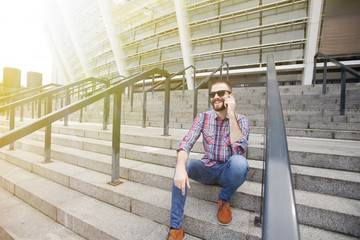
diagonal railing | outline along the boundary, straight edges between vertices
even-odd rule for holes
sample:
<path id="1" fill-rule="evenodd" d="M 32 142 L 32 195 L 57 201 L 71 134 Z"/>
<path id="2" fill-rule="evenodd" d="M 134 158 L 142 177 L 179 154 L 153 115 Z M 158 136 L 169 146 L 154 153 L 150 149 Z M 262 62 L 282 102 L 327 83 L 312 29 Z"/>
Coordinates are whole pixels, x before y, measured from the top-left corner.
<path id="1" fill-rule="evenodd" d="M 149 88 L 145 90 L 145 86 L 143 83 L 143 104 L 142 102 L 143 110 L 143 118 L 142 127 L 146 127 L 147 107 L 147 93 L 156 89 L 165 84 L 165 93 L 169 92 L 170 90 L 170 84 L 166 84 L 167 79 L 160 81 Z M 182 92 L 184 98 L 185 85 L 187 84 L 185 80 L 185 72 L 192 67 L 194 76 L 193 75 L 194 85 L 195 87 L 196 72 L 196 68 L 192 65 L 191 65 L 178 72 L 171 75 L 168 79 L 171 81 L 171 79 L 178 75 L 182 74 L 182 83 L 178 86 L 174 88 L 176 89 L 182 85 Z M 165 100 L 166 98 L 165 105 L 165 111 L 169 111 L 170 98 L 168 97 L 171 95 L 166 95 Z M 168 124 L 170 123 L 167 120 L 167 126 L 164 127 L 167 129 L 169 128 Z M 165 112 L 165 116 L 167 116 L 171 113 L 167 112 Z M 164 135 L 168 135 L 168 130 L 166 133 L 164 130 Z"/>
<path id="2" fill-rule="evenodd" d="M 208 83 L 208 93 L 209 91 L 208 98 L 208 109 L 210 109 L 210 100 L 211 82 L 212 84 L 211 79 L 216 72 L 220 71 L 220 78 L 222 81 L 222 71 L 225 64 L 227 67 L 226 81 L 229 81 L 229 64 L 226 62 L 224 62 L 208 76 L 197 85 L 195 83 L 195 78 L 194 81 L 194 95 L 193 102 L 194 100 L 193 109 L 193 119 L 195 119 L 197 114 L 198 96 L 198 89 L 203 85 L 206 83 Z"/>
<path id="3" fill-rule="evenodd" d="M 27 91 L 27 88 L 12 88 L 8 90 L 3 89 L 5 90 L 0 91 L 0 97 L 4 97 L 15 94 L 20 93 L 24 91 Z"/>
<path id="4" fill-rule="evenodd" d="M 265 156 L 264 197 L 262 205 L 264 207 L 263 212 L 263 218 L 262 239 L 267 240 L 296 240 L 300 239 L 294 193 L 287 141 L 286 133 L 280 96 L 274 60 L 272 55 L 269 55 L 267 61 L 267 77 L 266 112 L 266 137 Z M 261 213 L 262 215 L 262 206 Z"/>
<path id="5" fill-rule="evenodd" d="M 48 90 L 53 88 L 61 86 L 60 84 L 51 83 L 45 85 L 33 88 L 29 88 L 21 89 L 21 91 L 17 91 L 11 94 L 9 94 L 5 96 L 1 96 L 0 99 L 0 105 L 4 105 L 14 101 L 19 100 L 25 97 L 26 96 L 31 96 Z"/>
<path id="6" fill-rule="evenodd" d="M 51 83 L 46 85 L 33 88 L 28 88 L 18 89 L 18 91 L 12 91 L 12 94 L 8 94 L 7 96 L 0 97 L 0 107 L 28 97 L 36 95 L 54 88 L 62 86 L 59 84 Z M 21 105 L 20 114 L 21 122 L 23 118 L 24 108 L 23 110 L 24 105 Z M 6 114 L 8 120 L 9 117 L 9 111 L 6 111 L 7 115 Z M 32 103 L 32 111 L 34 108 L 34 103 Z"/>
<path id="7" fill-rule="evenodd" d="M 15 109 L 20 106 L 20 120 L 23 121 L 23 109 L 26 104 L 32 103 L 32 118 L 34 118 L 34 103 L 37 102 L 38 104 L 38 118 L 40 118 L 42 114 L 42 106 L 44 104 L 45 114 L 49 114 L 52 110 L 53 100 L 54 98 L 63 97 L 65 98 L 65 105 L 69 105 L 71 103 L 70 101 L 71 95 L 77 94 L 79 99 L 81 98 L 80 94 L 85 90 L 86 90 L 90 87 L 95 93 L 98 83 L 106 86 L 108 82 L 94 78 L 88 78 L 83 80 L 64 86 L 57 87 L 35 95 L 28 97 L 22 99 L 5 105 L 0 107 L 0 113 L 6 111 L 10 112 L 9 130 L 13 130 L 15 127 Z M 68 122 L 68 114 L 64 118 L 64 125 L 67 126 Z M 12 142 L 10 145 L 10 150 L 14 149 L 14 145 Z"/>
<path id="8" fill-rule="evenodd" d="M 71 104 L 55 111 L 51 111 L 51 104 L 47 105 L 49 113 L 42 117 L 32 122 L 12 130 L 4 134 L 0 138 L 0 148 L 10 144 L 46 126 L 45 133 L 44 164 L 51 162 L 51 125 L 52 123 L 61 119 L 68 115 L 77 111 L 93 103 L 111 95 L 113 95 L 114 106 L 113 109 L 113 118 L 112 141 L 112 170 L 110 185 L 116 185 L 122 182 L 119 181 L 120 155 L 120 135 L 121 113 L 121 95 L 125 88 L 140 80 L 145 79 L 155 74 L 158 74 L 167 78 L 169 77 L 168 72 L 157 68 L 153 69 L 136 75 L 120 82 L 110 87 L 91 96 Z M 48 98 L 52 98 L 50 94 Z"/>
<path id="9" fill-rule="evenodd" d="M 326 94 L 327 72 L 327 65 L 328 61 L 329 61 L 341 68 L 341 83 L 340 104 L 340 115 L 345 115 L 346 90 L 346 74 L 349 73 L 355 77 L 360 81 L 360 73 L 349 67 L 348 67 L 323 53 L 319 52 L 315 54 L 314 59 L 313 81 L 312 81 L 314 86 L 316 83 L 316 70 L 317 62 L 318 58 L 324 58 L 323 82 L 323 94 Z"/>

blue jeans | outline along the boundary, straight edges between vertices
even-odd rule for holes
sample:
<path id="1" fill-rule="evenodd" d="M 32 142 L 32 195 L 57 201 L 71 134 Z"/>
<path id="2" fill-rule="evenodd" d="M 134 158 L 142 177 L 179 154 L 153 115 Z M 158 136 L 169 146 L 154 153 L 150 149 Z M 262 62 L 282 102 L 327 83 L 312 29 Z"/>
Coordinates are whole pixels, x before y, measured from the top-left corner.
<path id="1" fill-rule="evenodd" d="M 210 167 L 205 166 L 202 162 L 198 160 L 188 159 L 186 168 L 189 178 L 204 184 L 216 184 L 222 186 L 218 199 L 222 201 L 229 202 L 236 191 L 244 182 L 248 174 L 249 166 L 246 158 L 241 155 L 234 155 L 225 163 L 217 163 Z M 183 195 L 180 189 L 175 186 L 173 180 L 172 191 L 172 195 L 170 219 L 170 226 L 177 229 L 181 228 L 184 211 L 185 202 L 188 188 L 186 187 L 185 195 Z"/>

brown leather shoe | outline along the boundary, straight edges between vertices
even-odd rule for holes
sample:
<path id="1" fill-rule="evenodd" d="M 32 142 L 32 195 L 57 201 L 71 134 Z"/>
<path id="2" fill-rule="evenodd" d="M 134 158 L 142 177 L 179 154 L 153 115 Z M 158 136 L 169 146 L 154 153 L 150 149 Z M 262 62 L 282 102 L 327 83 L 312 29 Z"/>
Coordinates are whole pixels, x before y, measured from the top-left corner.
<path id="1" fill-rule="evenodd" d="M 229 225 L 229 224 L 232 220 L 232 213 L 229 202 L 220 201 L 219 199 L 218 204 L 218 212 L 217 216 L 218 222 L 220 225 Z"/>
<path id="2" fill-rule="evenodd" d="M 167 240 L 185 240 L 185 235 L 183 229 L 183 227 L 179 228 L 181 229 L 170 229 L 167 237 Z"/>

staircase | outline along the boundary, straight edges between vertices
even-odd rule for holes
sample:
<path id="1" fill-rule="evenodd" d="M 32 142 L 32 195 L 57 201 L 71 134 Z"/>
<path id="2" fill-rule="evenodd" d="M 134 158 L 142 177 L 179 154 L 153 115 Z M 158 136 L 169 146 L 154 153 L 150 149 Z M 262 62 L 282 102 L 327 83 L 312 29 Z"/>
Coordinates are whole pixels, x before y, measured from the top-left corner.
<path id="1" fill-rule="evenodd" d="M 181 91 L 173 91 L 171 97 L 170 136 L 163 136 L 163 93 L 148 93 L 148 105 L 147 128 L 141 128 L 142 118 L 141 94 L 135 94 L 132 113 L 127 97 L 123 96 L 121 139 L 120 175 L 123 183 L 117 186 L 109 185 L 111 170 L 111 130 L 102 130 L 101 101 L 87 109 L 83 114 L 83 123 L 73 121 L 65 128 L 60 120 L 52 125 L 52 163 L 43 164 L 44 131 L 38 131 L 16 142 L 14 152 L 5 147 L 0 150 L 0 239 L 166 239 L 169 222 L 172 180 L 176 158 L 176 149 L 192 122 L 192 92 L 186 91 L 183 99 Z M 360 235 L 360 93 L 360 84 L 347 85 L 346 116 L 339 116 L 340 85 L 328 85 L 328 94 L 321 95 L 322 86 L 282 86 L 280 90 L 287 130 L 289 151 L 291 162 L 301 239 L 358 239 Z M 254 218 L 259 215 L 264 143 L 264 111 L 265 87 L 233 89 L 237 100 L 237 112 L 247 115 L 252 125 L 247 156 L 250 168 L 248 179 L 232 198 L 233 220 L 229 227 L 219 226 L 216 221 L 217 199 L 220 187 L 212 185 L 203 185 L 191 180 L 183 224 L 189 239 L 261 239 L 261 228 L 253 226 Z M 200 90 L 198 112 L 207 110 L 207 91 Z M 192 150 L 191 158 L 202 158 L 203 152 L 200 138 Z M 5 132 L 8 128 L 8 121 L 2 116 L 0 131 Z M 79 116 L 74 115 L 69 119 L 78 120 Z"/>

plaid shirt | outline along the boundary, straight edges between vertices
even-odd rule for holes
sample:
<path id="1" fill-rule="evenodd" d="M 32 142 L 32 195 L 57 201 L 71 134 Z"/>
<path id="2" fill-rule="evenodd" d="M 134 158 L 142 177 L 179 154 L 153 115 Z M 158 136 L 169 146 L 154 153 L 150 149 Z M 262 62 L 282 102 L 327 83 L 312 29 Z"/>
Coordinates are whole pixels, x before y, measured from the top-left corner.
<path id="1" fill-rule="evenodd" d="M 205 154 L 201 160 L 206 166 L 211 166 L 218 162 L 227 162 L 230 157 L 235 154 L 240 155 L 244 154 L 247 148 L 250 130 L 248 119 L 244 116 L 236 113 L 237 122 L 243 135 L 243 137 L 232 145 L 230 139 L 230 127 L 228 114 L 223 121 L 213 110 L 207 112 L 199 114 L 195 119 L 193 125 L 180 144 L 177 151 L 184 150 L 189 154 L 193 146 L 202 132 L 203 136 L 203 143 Z"/>

